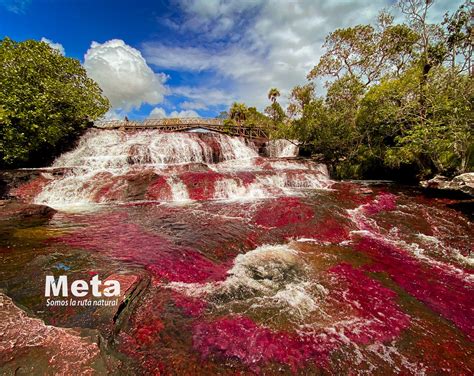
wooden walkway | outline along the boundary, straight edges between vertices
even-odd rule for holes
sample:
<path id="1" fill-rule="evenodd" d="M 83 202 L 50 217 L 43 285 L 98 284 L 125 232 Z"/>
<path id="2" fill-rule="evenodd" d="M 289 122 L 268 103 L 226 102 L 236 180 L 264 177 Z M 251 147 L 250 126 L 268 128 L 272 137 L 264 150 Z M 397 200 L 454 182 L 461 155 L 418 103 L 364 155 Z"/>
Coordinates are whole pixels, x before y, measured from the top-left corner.
<path id="1" fill-rule="evenodd" d="M 118 129 L 128 131 L 135 130 L 157 129 L 166 132 L 179 132 L 190 131 L 200 129 L 226 134 L 233 136 L 238 136 L 251 139 L 268 140 L 269 136 L 267 131 L 258 127 L 243 127 L 225 125 L 223 120 L 212 118 L 166 118 L 162 119 L 149 119 L 142 122 L 121 120 L 102 121 L 94 122 L 94 127 L 104 129 Z"/>

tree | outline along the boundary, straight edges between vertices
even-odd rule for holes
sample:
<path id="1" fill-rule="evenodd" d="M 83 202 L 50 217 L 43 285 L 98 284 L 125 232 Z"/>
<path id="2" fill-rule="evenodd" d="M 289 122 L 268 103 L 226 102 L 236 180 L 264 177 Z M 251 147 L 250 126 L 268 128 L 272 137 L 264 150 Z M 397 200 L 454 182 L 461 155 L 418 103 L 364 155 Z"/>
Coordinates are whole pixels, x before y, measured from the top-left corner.
<path id="1" fill-rule="evenodd" d="M 428 111 L 426 119 L 421 120 L 416 117 L 416 112 L 414 112 L 409 126 L 395 138 L 396 144 L 394 148 L 388 150 L 386 157 L 387 164 L 398 167 L 402 163 L 417 163 L 424 167 L 420 172 L 423 177 L 437 173 L 448 174 L 461 173 L 471 170 L 474 166 L 473 160 L 474 146 L 474 114 L 472 107 L 474 100 L 474 79 L 470 76 L 457 74 L 456 70 L 437 67 L 430 71 L 426 85 L 426 99 Z"/>
<path id="2" fill-rule="evenodd" d="M 302 116 L 305 106 L 311 102 L 314 98 L 315 88 L 313 83 L 309 83 L 305 85 L 298 85 L 293 88 L 290 95 L 290 102 L 287 109 L 288 115 L 291 118 Z"/>
<path id="3" fill-rule="evenodd" d="M 279 90 L 275 88 L 271 88 L 268 93 L 268 99 L 273 103 L 275 103 L 277 99 L 280 95 L 280 94 Z"/>
<path id="4" fill-rule="evenodd" d="M 446 44 L 448 51 L 448 55 L 451 61 L 451 68 L 456 68 L 457 59 L 461 59 L 460 64 L 460 72 L 466 71 L 469 75 L 474 75 L 474 69 L 472 65 L 472 58 L 474 42 L 474 30 L 472 24 L 472 17 L 474 12 L 472 0 L 466 0 L 453 15 L 445 14 L 443 24 L 446 30 Z"/>
<path id="5" fill-rule="evenodd" d="M 337 79 L 347 76 L 360 81 L 366 87 L 379 82 L 382 77 L 389 72 L 400 73 L 401 69 L 413 58 L 413 47 L 418 39 L 418 35 L 406 25 L 394 25 L 392 16 L 382 11 L 375 27 L 371 25 L 358 25 L 353 27 L 337 30 L 329 34 L 323 46 L 326 50 L 319 62 L 307 76 L 311 80 L 320 77 L 327 76 Z"/>
<path id="6" fill-rule="evenodd" d="M 227 120 L 229 117 L 229 115 L 227 111 L 221 111 L 217 117 L 217 119 Z"/>
<path id="7" fill-rule="evenodd" d="M 275 88 L 271 88 L 268 93 L 268 98 L 272 103 L 264 109 L 264 112 L 272 121 L 270 132 L 275 129 L 282 123 L 283 123 L 286 117 L 285 112 L 281 106 L 276 99 L 280 96 L 279 90 Z M 267 126 L 270 125 L 268 121 L 263 125 Z"/>
<path id="8" fill-rule="evenodd" d="M 61 151 L 62 147 L 75 137 L 92 121 L 103 115 L 109 108 L 109 102 L 103 95 L 98 85 L 86 75 L 86 71 L 77 60 L 65 57 L 45 43 L 32 40 L 16 43 L 7 37 L 0 41 L 0 166 L 11 167 L 43 162 Z"/>
<path id="9" fill-rule="evenodd" d="M 239 133 L 241 133 L 241 128 L 243 121 L 245 121 L 246 117 L 247 107 L 244 105 L 246 104 L 234 102 L 231 107 L 229 111 L 229 117 L 236 122 L 239 128 Z"/>
<path id="10" fill-rule="evenodd" d="M 415 66 L 398 78 L 387 78 L 368 92 L 362 100 L 357 119 L 357 125 L 367 152 L 387 168 L 397 168 L 410 165 L 418 177 L 426 177 L 438 173 L 449 174 L 465 172 L 472 168 L 473 138 L 472 126 L 474 119 L 472 108 L 474 97 L 473 77 L 458 74 L 456 70 L 437 67 L 431 69 L 427 77 L 425 99 L 426 114 L 420 111 L 420 103 L 417 99 L 421 77 L 418 67 Z"/>

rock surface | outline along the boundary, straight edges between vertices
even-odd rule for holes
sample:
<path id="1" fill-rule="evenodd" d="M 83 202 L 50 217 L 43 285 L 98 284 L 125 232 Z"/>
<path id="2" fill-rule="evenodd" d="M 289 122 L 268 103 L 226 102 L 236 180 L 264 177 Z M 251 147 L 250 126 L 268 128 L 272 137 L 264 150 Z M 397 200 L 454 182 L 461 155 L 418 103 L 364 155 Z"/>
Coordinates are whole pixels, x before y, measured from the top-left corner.
<path id="1" fill-rule="evenodd" d="M 450 180 L 444 176 L 438 175 L 433 178 L 429 180 L 420 182 L 420 185 L 425 188 L 455 191 L 462 192 L 469 195 L 474 196 L 474 173 L 470 172 L 459 175 Z"/>
<path id="2" fill-rule="evenodd" d="M 71 329 L 60 328 L 46 325 L 42 320 L 29 317 L 25 312 L 15 305 L 9 297 L 0 292 L 0 374 L 41 374 L 72 375 L 90 375 L 101 368 L 100 352 L 98 345 L 86 337 L 82 337 L 78 331 Z"/>
<path id="3" fill-rule="evenodd" d="M 13 220 L 19 220 L 23 221 L 28 220 L 47 220 L 51 218 L 56 212 L 56 210 L 45 205 L 27 204 L 14 201 L 5 201 L 0 200 L 0 221 Z"/>

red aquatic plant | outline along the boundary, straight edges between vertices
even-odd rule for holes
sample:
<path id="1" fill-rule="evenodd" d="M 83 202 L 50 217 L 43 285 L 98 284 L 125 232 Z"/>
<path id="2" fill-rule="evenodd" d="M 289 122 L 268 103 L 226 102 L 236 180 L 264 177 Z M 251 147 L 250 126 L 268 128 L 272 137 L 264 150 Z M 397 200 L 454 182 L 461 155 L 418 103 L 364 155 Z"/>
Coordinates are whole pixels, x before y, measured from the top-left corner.
<path id="1" fill-rule="evenodd" d="M 377 195 L 376 199 L 364 205 L 363 206 L 363 210 L 365 214 L 370 215 L 378 214 L 378 213 L 386 211 L 391 211 L 396 209 L 396 204 L 397 196 L 393 194 L 387 193 L 382 193 Z"/>
<path id="2" fill-rule="evenodd" d="M 401 311 L 395 301 L 397 294 L 393 291 L 384 287 L 378 282 L 366 276 L 363 271 L 356 269 L 347 263 L 342 263 L 331 268 L 329 272 L 336 276 L 335 286 L 330 295 L 338 301 L 348 304 L 351 308 L 357 312 L 357 317 L 365 319 L 365 323 L 360 330 L 346 330 L 345 333 L 351 340 L 359 344 L 367 344 L 377 341 L 389 341 L 399 336 L 402 330 L 406 329 L 409 325 L 410 321 L 408 315 Z"/>
<path id="3" fill-rule="evenodd" d="M 189 194 L 189 197 L 194 200 L 206 200 L 214 198 L 215 189 L 215 185 L 218 180 L 222 178 L 221 174 L 211 171 L 205 172 L 187 172 L 181 175 L 180 174 L 180 178 L 186 186 Z"/>
<path id="4" fill-rule="evenodd" d="M 162 176 L 157 176 L 146 189 L 145 199 L 149 200 L 170 201 L 173 199 L 172 192 L 171 188 L 166 179 Z"/>
<path id="5" fill-rule="evenodd" d="M 356 241 L 356 249 L 369 255 L 374 263 L 370 266 L 370 270 L 387 272 L 394 281 L 416 298 L 451 321 L 471 339 L 474 339 L 474 324 L 473 320 L 474 304 L 472 297 L 474 292 L 461 275 L 452 272 L 434 264 L 423 263 L 406 251 L 381 239 L 365 236 Z"/>
<path id="6" fill-rule="evenodd" d="M 27 202 L 31 202 L 42 190 L 51 180 L 47 179 L 42 175 L 40 175 L 15 188 L 10 191 L 10 195 L 15 197 L 23 201 Z"/>
<path id="7" fill-rule="evenodd" d="M 216 264 L 205 257 L 195 249 L 176 245 L 166 237 L 142 230 L 138 225 L 124 222 L 125 216 L 121 213 L 111 215 L 100 215 L 93 219 L 88 217 L 90 226 L 75 232 L 52 239 L 51 242 L 68 244 L 70 246 L 99 252 L 114 258 L 143 265 L 161 279 L 166 281 L 195 282 L 201 282 L 207 280 L 218 280 L 224 278 L 228 266 Z"/>
<path id="8" fill-rule="evenodd" d="M 390 341 L 398 337 L 410 324 L 409 316 L 400 310 L 395 302 L 396 294 L 349 264 L 339 264 L 329 270 L 331 284 L 330 301 L 337 306 L 336 311 L 345 311 L 345 320 L 340 324 L 314 330 L 295 332 L 275 330 L 259 325 L 246 316 L 229 316 L 220 318 L 214 321 L 196 322 L 193 332 L 193 345 L 204 357 L 217 356 L 238 359 L 247 365 L 253 367 L 271 362 L 275 362 L 289 366 L 294 371 L 308 361 L 312 361 L 319 367 L 327 367 L 330 353 L 343 345 L 347 345 L 347 338 L 355 344 L 364 345 L 376 342 Z"/>
<path id="9" fill-rule="evenodd" d="M 314 217 L 314 211 L 310 206 L 301 202 L 300 199 L 292 197 L 283 197 L 269 201 L 257 211 L 253 218 L 254 221 L 257 225 L 265 227 L 279 227 L 291 224 L 306 222 Z"/>

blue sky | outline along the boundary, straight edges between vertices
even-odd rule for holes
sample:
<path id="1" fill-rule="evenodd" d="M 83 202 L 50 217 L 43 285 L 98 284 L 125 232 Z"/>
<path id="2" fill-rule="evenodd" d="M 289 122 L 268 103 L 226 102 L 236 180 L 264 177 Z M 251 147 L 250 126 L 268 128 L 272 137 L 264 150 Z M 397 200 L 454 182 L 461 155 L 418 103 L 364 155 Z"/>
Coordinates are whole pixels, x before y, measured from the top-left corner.
<path id="1" fill-rule="evenodd" d="M 262 109 L 267 103 L 266 93 L 270 87 L 278 87 L 282 93 L 282 102 L 293 86 L 304 83 L 306 74 L 317 62 L 322 53 L 322 44 L 327 33 L 339 27 L 372 22 L 381 8 L 393 9 L 393 0 L 303 0 L 295 1 L 273 0 L 156 0 L 152 1 L 70 0 L 0 0 L 0 37 L 8 36 L 17 41 L 44 38 L 54 46 L 65 51 L 66 56 L 79 59 L 89 73 L 100 85 L 115 107 L 109 115 L 121 117 L 127 114 L 132 118 L 142 119 L 150 116 L 214 116 L 237 100 Z M 438 21 L 444 12 L 455 10 L 461 1 L 438 0 L 432 8 L 430 18 Z"/>

